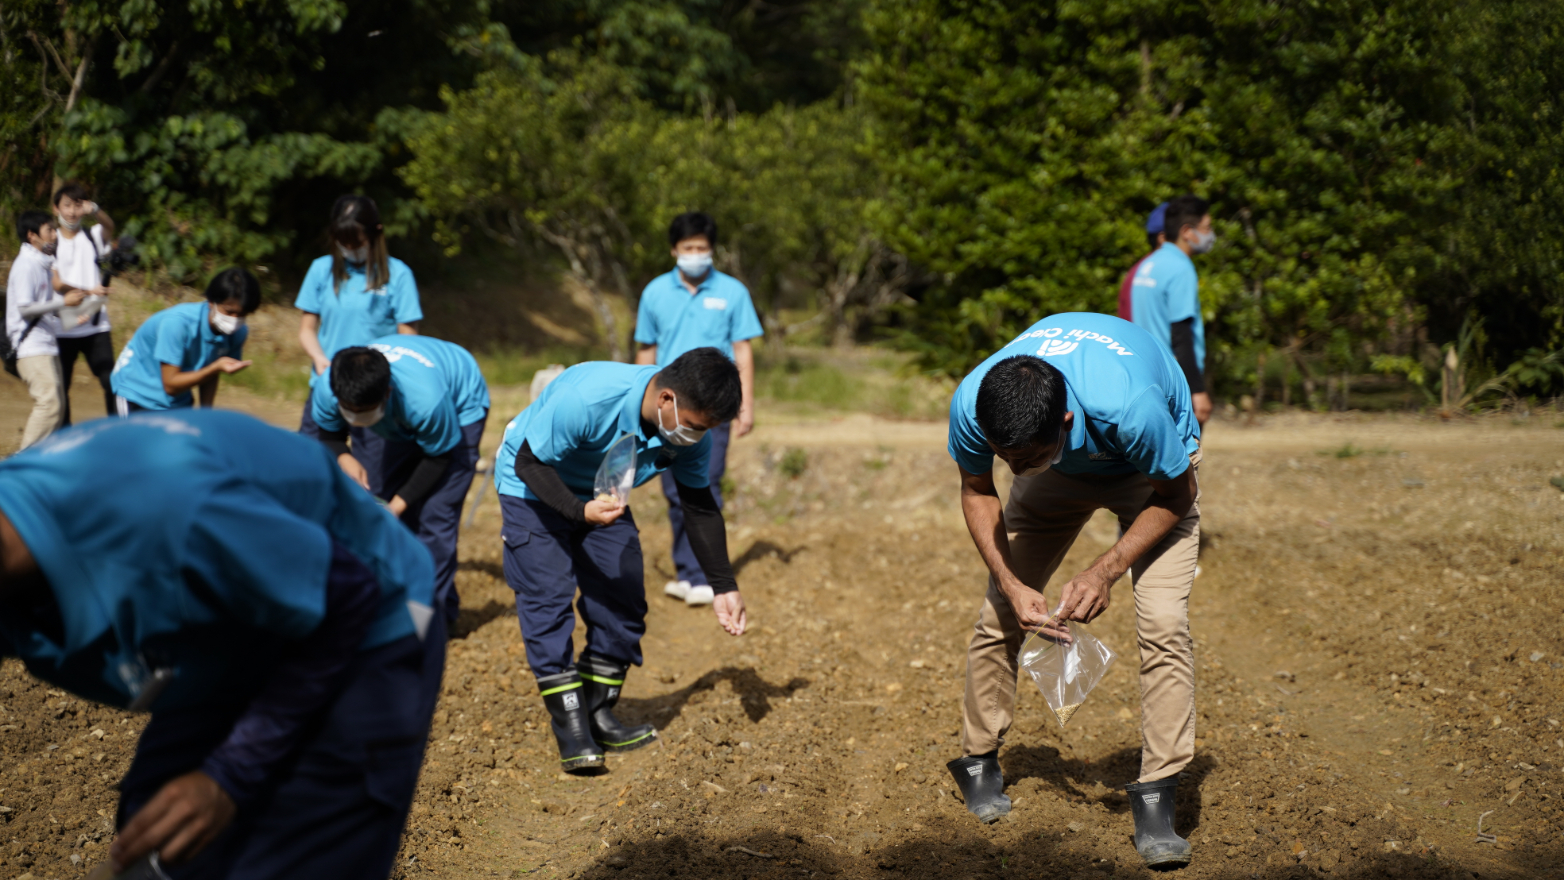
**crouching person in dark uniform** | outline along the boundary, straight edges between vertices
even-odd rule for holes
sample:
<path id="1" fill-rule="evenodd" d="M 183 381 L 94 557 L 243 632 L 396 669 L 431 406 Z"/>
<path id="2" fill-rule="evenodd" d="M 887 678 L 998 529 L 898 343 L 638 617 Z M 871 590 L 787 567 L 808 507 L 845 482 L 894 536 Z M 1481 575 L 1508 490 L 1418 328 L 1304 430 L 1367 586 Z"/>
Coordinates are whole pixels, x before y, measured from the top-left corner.
<path id="1" fill-rule="evenodd" d="M 647 609 L 640 537 L 630 510 L 617 500 L 594 498 L 594 480 L 609 448 L 624 435 L 632 436 L 636 452 L 635 486 L 670 470 L 676 480 L 691 546 L 715 593 L 713 607 L 719 623 L 732 636 L 743 634 L 747 618 L 727 550 L 724 519 L 709 485 L 710 429 L 734 419 L 741 401 L 738 367 L 718 350 L 708 347 L 689 351 L 664 367 L 601 362 L 579 364 L 563 372 L 507 426 L 496 469 L 496 483 L 502 505 L 505 577 L 515 593 L 528 659 L 549 713 L 565 771 L 592 771 L 603 766 L 605 751 L 625 751 L 651 744 L 657 737 L 652 725 L 625 726 L 612 713 L 629 667 L 643 662 L 640 645 Z M 586 644 L 578 661 L 574 659 L 572 601 L 580 588 L 578 609 L 586 625 Z"/>
<path id="2" fill-rule="evenodd" d="M 173 878 L 387 878 L 414 792 L 444 664 L 443 620 L 431 610 L 434 576 L 429 554 L 416 539 L 346 475 L 318 443 L 233 412 L 183 410 L 93 422 L 69 430 L 0 463 L 0 652 L 21 657 L 32 674 L 90 699 L 151 715 L 121 787 L 117 837 L 109 853 L 117 869 L 159 858 Z"/>
<path id="3" fill-rule="evenodd" d="M 460 607 L 455 585 L 459 523 L 466 496 L 475 475 L 480 444 L 490 404 L 486 382 L 473 356 L 461 346 L 427 336 L 389 335 L 362 347 L 343 348 L 333 357 L 331 369 L 314 384 L 310 409 L 317 436 L 335 455 L 343 470 L 367 489 L 378 485 L 389 507 L 427 547 L 435 562 L 435 605 L 450 623 L 455 621 Z M 372 474 L 348 447 L 349 427 L 367 430 L 382 439 L 368 465 L 378 469 Z"/>

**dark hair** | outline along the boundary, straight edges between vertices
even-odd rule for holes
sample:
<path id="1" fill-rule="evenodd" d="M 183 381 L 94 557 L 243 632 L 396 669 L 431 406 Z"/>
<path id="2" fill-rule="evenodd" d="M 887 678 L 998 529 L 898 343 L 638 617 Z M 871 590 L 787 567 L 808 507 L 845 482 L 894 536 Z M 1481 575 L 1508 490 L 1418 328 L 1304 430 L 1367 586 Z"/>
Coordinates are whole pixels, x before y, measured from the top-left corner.
<path id="1" fill-rule="evenodd" d="M 391 373 L 389 361 L 381 352 L 367 347 L 355 346 L 340 350 L 332 359 L 330 374 L 331 390 L 342 404 L 355 408 L 365 407 L 379 403 L 385 399 L 390 389 Z"/>
<path id="2" fill-rule="evenodd" d="M 255 276 L 243 268 L 232 267 L 219 272 L 211 281 L 205 289 L 205 299 L 214 304 L 225 304 L 237 301 L 241 301 L 241 314 L 249 315 L 258 309 L 261 299 L 260 286 Z"/>
<path id="3" fill-rule="evenodd" d="M 27 243 L 29 234 L 41 235 L 41 231 L 44 226 L 52 226 L 54 222 L 53 218 L 48 213 L 40 211 L 24 211 L 19 215 L 17 229 L 21 243 Z"/>
<path id="4" fill-rule="evenodd" d="M 1184 226 L 1198 226 L 1204 217 L 1210 213 L 1209 202 L 1194 195 L 1183 195 L 1169 201 L 1164 222 L 1164 234 L 1166 242 L 1177 243 Z"/>
<path id="5" fill-rule="evenodd" d="M 1163 237 L 1163 233 L 1159 232 L 1155 233 L 1147 233 L 1146 237 L 1149 249 L 1153 251 L 1157 250 L 1161 245 L 1158 239 Z"/>
<path id="6" fill-rule="evenodd" d="M 1061 372 L 1037 356 L 1019 355 L 1002 360 L 993 366 L 981 382 L 976 400 L 976 416 L 979 426 L 989 443 L 999 449 L 1020 449 L 1040 444 L 1053 444 L 1057 439 L 1067 407 L 1066 384 Z"/>
<path id="7" fill-rule="evenodd" d="M 686 212 L 674 218 L 669 229 L 669 246 L 677 246 L 680 241 L 703 235 L 713 249 L 716 245 L 718 229 L 715 221 L 710 215 L 700 212 Z"/>
<path id="8" fill-rule="evenodd" d="M 738 370 L 733 361 L 715 347 L 702 347 L 685 352 L 656 374 L 656 383 L 659 388 L 673 391 L 679 398 L 683 409 L 700 413 L 717 423 L 726 423 L 737 416 L 742 401 L 742 388 Z"/>
<path id="9" fill-rule="evenodd" d="M 335 292 L 349 278 L 346 260 L 341 253 L 341 244 L 361 241 L 369 247 L 366 265 L 366 290 L 376 290 L 389 282 L 389 257 L 381 225 L 381 218 L 376 203 L 370 197 L 362 195 L 342 195 L 333 205 L 328 232 Z"/>
<path id="10" fill-rule="evenodd" d="M 79 181 L 70 180 L 63 183 L 53 194 L 52 204 L 57 208 L 62 198 L 68 196 L 77 201 L 87 201 L 91 199 L 91 192 L 87 185 Z"/>

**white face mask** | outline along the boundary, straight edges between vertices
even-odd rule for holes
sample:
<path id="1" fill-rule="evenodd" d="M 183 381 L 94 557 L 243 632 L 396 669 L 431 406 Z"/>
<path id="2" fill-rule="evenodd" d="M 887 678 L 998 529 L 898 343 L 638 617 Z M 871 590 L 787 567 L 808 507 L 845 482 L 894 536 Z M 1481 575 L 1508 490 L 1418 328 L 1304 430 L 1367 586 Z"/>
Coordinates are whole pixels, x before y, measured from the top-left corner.
<path id="1" fill-rule="evenodd" d="M 1207 253 L 1213 248 L 1215 240 L 1214 232 L 1208 232 L 1202 233 L 1196 230 L 1195 235 L 1195 240 L 1191 246 L 1192 253 L 1201 254 Z"/>
<path id="2" fill-rule="evenodd" d="M 369 248 L 367 244 L 351 249 L 338 246 L 345 260 L 351 263 L 360 264 L 366 263 L 369 255 Z"/>
<path id="3" fill-rule="evenodd" d="M 1061 461 L 1064 456 L 1066 449 L 1067 434 L 1062 427 L 1055 456 L 1051 460 L 1048 464 L 1027 469 L 1019 474 L 1019 476 L 1034 476 L 1045 472 Z"/>
<path id="4" fill-rule="evenodd" d="M 211 311 L 211 323 L 216 332 L 226 336 L 234 334 L 238 329 L 244 326 L 246 320 L 242 317 L 226 315 L 213 307 Z"/>
<path id="5" fill-rule="evenodd" d="M 687 277 L 693 279 L 703 278 L 713 265 L 713 259 L 710 252 L 682 254 L 677 257 L 677 264 L 680 271 Z"/>
<path id="6" fill-rule="evenodd" d="M 345 421 L 352 427 L 368 428 L 378 423 L 385 415 L 385 403 L 383 402 L 374 409 L 361 413 L 351 411 L 339 405 L 339 410 Z"/>
<path id="7" fill-rule="evenodd" d="M 691 446 L 700 441 L 706 435 L 706 429 L 698 430 L 679 423 L 677 398 L 674 396 L 674 416 L 675 426 L 671 429 L 664 427 L 661 408 L 657 409 L 658 417 L 658 431 L 663 440 L 671 445 L 684 447 Z"/>

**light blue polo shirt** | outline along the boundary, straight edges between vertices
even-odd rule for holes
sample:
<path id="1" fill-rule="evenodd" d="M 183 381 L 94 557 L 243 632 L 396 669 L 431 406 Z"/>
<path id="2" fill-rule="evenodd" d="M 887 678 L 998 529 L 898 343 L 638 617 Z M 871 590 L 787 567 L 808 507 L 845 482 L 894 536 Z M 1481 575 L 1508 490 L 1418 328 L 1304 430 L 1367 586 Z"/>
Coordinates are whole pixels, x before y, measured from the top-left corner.
<path id="1" fill-rule="evenodd" d="M 495 468 L 498 493 L 538 501 L 515 473 L 515 459 L 524 441 L 538 460 L 555 468 L 565 485 L 581 499 L 591 501 L 596 473 L 613 441 L 627 434 L 634 435 L 637 454 L 635 485 L 639 486 L 671 467 L 679 483 L 696 488 L 709 486 L 708 468 L 712 442 L 709 434 L 688 448 L 664 443 L 654 425 L 648 430 L 639 415 L 645 391 L 659 367 L 608 362 L 587 362 L 570 367 L 548 384 L 542 394 L 507 425 Z"/>
<path id="2" fill-rule="evenodd" d="M 367 347 L 382 352 L 390 363 L 392 391 L 384 417 L 369 430 L 393 441 L 416 442 L 427 455 L 436 456 L 452 450 L 461 439 L 461 428 L 485 418 L 491 404 L 486 382 L 473 356 L 461 346 L 430 336 L 392 334 L 369 342 Z M 329 380 L 329 369 L 311 391 L 311 416 L 323 432 L 340 432 L 348 430 Z"/>
<path id="3" fill-rule="evenodd" d="M 1196 365 L 1204 374 L 1206 353 L 1203 322 L 1198 290 L 1198 277 L 1192 259 L 1173 243 L 1164 243 L 1161 247 L 1139 263 L 1134 274 L 1131 289 L 1132 321 L 1165 345 L 1171 347 L 1171 325 L 1191 318 Z"/>
<path id="4" fill-rule="evenodd" d="M 367 275 L 363 268 L 348 264 L 349 276 L 338 290 L 333 288 L 332 257 L 328 255 L 316 259 L 310 266 L 295 301 L 296 309 L 320 316 L 318 340 L 328 360 L 343 348 L 366 345 L 381 337 L 396 333 L 398 324 L 415 322 L 423 319 L 418 292 L 412 271 L 401 261 L 393 257 L 388 259 L 389 281 L 374 290 L 366 290 Z"/>
<path id="5" fill-rule="evenodd" d="M 687 351 L 702 347 L 716 347 L 732 360 L 734 342 L 763 336 L 763 329 L 747 289 L 742 282 L 713 268 L 701 281 L 693 296 L 684 285 L 677 269 L 652 280 L 641 293 L 634 339 L 641 344 L 657 346 L 656 366 L 665 366 Z"/>
<path id="6" fill-rule="evenodd" d="M 375 573 L 381 593 L 380 612 L 360 647 L 365 650 L 424 630 L 434 589 L 434 563 L 417 537 L 342 472 L 322 444 L 239 413 L 216 410 L 184 410 L 94 421 L 67 429 L 0 463 L 0 506 L 46 575 L 63 621 L 63 641 L 56 642 L 22 620 L 0 616 L 0 652 L 20 656 L 34 675 L 89 698 L 125 707 L 154 668 L 172 668 L 175 677 L 153 706 L 158 710 L 197 707 L 228 694 L 251 692 L 299 640 L 311 635 L 324 619 L 333 538 Z"/>
<path id="7" fill-rule="evenodd" d="M 224 356 L 241 359 L 249 327 L 242 327 L 230 336 L 219 335 L 212 327 L 209 319 L 211 304 L 203 301 L 177 305 L 153 314 L 141 325 L 119 355 L 111 375 L 111 386 L 116 394 L 146 409 L 161 410 L 193 407 L 194 399 L 191 389 L 172 397 L 164 390 L 161 367 L 164 363 L 177 366 L 181 372 L 200 370 Z"/>
<path id="8" fill-rule="evenodd" d="M 1019 354 L 1041 357 L 1061 372 L 1066 382 L 1068 409 L 1075 414 L 1064 457 L 1053 469 L 1064 474 L 1114 474 L 1143 473 L 1152 479 L 1167 480 L 1184 473 L 1199 444 L 1199 427 L 1193 413 L 1187 381 L 1169 349 L 1139 327 L 1116 317 L 1093 313 L 1066 313 L 1044 318 L 979 365 L 958 386 L 950 406 L 948 452 L 967 473 L 982 474 L 992 471 L 995 457 L 976 420 L 975 409 L 980 383 L 996 363 Z"/>

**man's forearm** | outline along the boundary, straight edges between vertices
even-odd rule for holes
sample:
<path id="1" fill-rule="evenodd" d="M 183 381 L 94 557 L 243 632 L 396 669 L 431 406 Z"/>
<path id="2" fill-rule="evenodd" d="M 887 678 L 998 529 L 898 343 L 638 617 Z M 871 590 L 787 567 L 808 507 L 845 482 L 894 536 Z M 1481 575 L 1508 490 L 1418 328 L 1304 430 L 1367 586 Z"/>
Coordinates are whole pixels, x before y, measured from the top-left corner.
<path id="1" fill-rule="evenodd" d="M 962 509 L 968 528 L 977 550 L 1002 591 L 1018 585 L 1025 586 L 1015 574 L 1003 520 L 1002 506 L 997 496 L 964 490 L 962 496 Z"/>
<path id="2" fill-rule="evenodd" d="M 1194 502 L 1193 492 L 1167 497 L 1154 492 L 1143 510 L 1116 543 L 1092 563 L 1088 570 L 1097 572 L 1107 579 L 1108 583 L 1113 583 L 1126 574 L 1136 561 L 1159 544 L 1187 514 Z"/>

